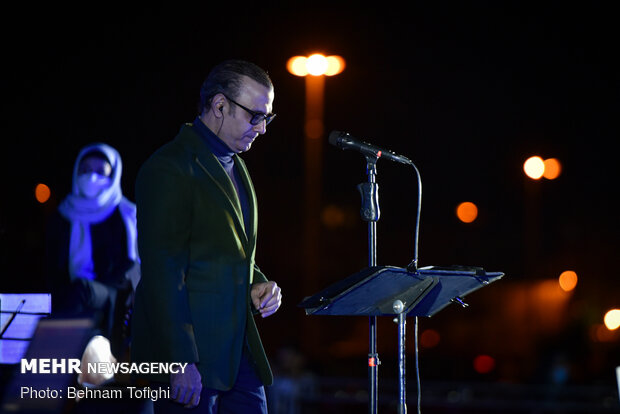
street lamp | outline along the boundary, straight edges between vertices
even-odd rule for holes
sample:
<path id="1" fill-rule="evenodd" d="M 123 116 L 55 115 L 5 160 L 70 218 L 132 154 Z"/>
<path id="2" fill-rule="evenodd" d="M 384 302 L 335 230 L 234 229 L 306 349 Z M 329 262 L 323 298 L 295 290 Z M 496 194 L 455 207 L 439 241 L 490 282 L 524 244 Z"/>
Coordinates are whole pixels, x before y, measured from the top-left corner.
<path id="1" fill-rule="evenodd" d="M 324 100 L 325 76 L 334 76 L 342 72 L 346 66 L 343 58 L 339 56 L 327 56 L 317 53 L 309 56 L 296 56 L 289 59 L 287 63 L 287 69 L 293 75 L 305 78 L 305 117 L 304 121 L 305 175 L 304 190 L 305 190 L 303 242 L 303 269 L 302 288 L 306 293 L 316 291 L 318 287 L 319 263 L 320 209 L 321 179 L 322 139 L 324 132 Z M 307 352 L 317 348 L 320 343 L 320 332 L 313 324 L 302 330 L 305 337 L 303 342 L 307 347 Z"/>
<path id="2" fill-rule="evenodd" d="M 525 246 L 525 263 L 528 268 L 536 265 L 542 248 L 542 227 L 541 207 L 542 197 L 541 192 L 545 190 L 538 183 L 541 179 L 554 180 L 560 176 L 562 170 L 562 166 L 559 160 L 555 158 L 549 158 L 545 159 L 541 156 L 537 155 L 533 155 L 526 159 L 523 165 L 523 171 L 529 180 L 524 180 L 525 200 L 525 225 L 523 226 Z"/>
<path id="3" fill-rule="evenodd" d="M 296 76 L 305 77 L 306 83 L 306 102 L 304 127 L 305 137 L 312 139 L 318 139 L 322 137 L 324 131 L 323 118 L 325 76 L 333 76 L 342 72 L 345 67 L 345 62 L 343 58 L 339 56 L 326 56 L 316 53 L 307 57 L 303 56 L 296 56 L 289 59 L 287 63 L 287 68 L 290 73 Z"/>
<path id="4" fill-rule="evenodd" d="M 561 174 L 561 163 L 555 158 L 551 158 L 543 160 L 540 156 L 532 156 L 525 161 L 523 167 L 525 174 L 532 179 L 537 180 L 543 177 L 550 180 L 556 179 Z"/>

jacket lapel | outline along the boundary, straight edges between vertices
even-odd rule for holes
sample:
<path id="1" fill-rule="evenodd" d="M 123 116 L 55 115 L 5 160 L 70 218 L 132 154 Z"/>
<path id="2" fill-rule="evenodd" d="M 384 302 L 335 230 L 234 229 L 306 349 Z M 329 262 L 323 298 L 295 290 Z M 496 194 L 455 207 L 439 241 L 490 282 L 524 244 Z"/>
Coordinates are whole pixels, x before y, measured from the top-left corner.
<path id="1" fill-rule="evenodd" d="M 212 188 L 215 186 L 220 193 L 220 197 L 217 197 L 222 203 L 223 208 L 228 209 L 234 219 L 234 224 L 238 234 L 243 234 L 245 247 L 248 248 L 248 236 L 246 233 L 240 201 L 231 179 L 210 149 L 198 134 L 192 130 L 191 123 L 184 126 L 179 137 L 185 144 L 192 153 L 192 159 L 193 167 L 197 170 L 196 177 L 201 180 L 205 180 L 207 185 Z M 248 191 L 248 197 L 253 200 L 254 196 L 253 191 Z M 249 253 L 252 250 L 245 250 Z"/>
<path id="2" fill-rule="evenodd" d="M 234 157 L 235 163 L 235 168 L 237 169 L 238 175 L 241 179 L 241 183 L 245 188 L 249 205 L 249 222 L 247 228 L 248 233 L 247 236 L 251 246 L 253 247 L 256 241 L 257 227 L 257 203 L 256 194 L 248 171 L 244 161 L 236 154 Z"/>
<path id="3" fill-rule="evenodd" d="M 248 240 L 244 223 L 242 211 L 238 195 L 230 178 L 217 159 L 213 154 L 208 154 L 204 155 L 196 155 L 194 160 L 198 166 L 206 175 L 209 180 L 221 191 L 224 202 L 224 207 L 229 209 L 233 213 L 232 215 L 235 219 L 235 224 L 239 233 L 244 234 L 246 243 Z"/>

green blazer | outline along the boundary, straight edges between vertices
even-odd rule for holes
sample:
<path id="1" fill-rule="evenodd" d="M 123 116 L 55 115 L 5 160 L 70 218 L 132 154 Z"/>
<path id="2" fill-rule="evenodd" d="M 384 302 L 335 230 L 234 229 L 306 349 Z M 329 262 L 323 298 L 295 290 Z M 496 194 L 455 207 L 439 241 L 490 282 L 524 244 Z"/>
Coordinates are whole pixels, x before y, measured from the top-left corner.
<path id="1" fill-rule="evenodd" d="M 176 138 L 159 149 L 140 168 L 136 183 L 136 195 L 139 251 L 141 259 L 141 280 L 137 288 L 132 319 L 132 362 L 182 362 L 197 363 L 204 387 L 227 391 L 234 385 L 243 347 L 246 340 L 260 378 L 265 385 L 271 385 L 273 377 L 255 324 L 250 296 L 250 287 L 253 282 L 267 282 L 255 263 L 257 228 L 257 205 L 255 191 L 244 163 L 238 156 L 234 155 L 235 167 L 247 192 L 250 205 L 249 226 L 245 225 L 240 202 L 231 180 L 204 140 L 192 129 L 191 124 L 185 124 Z M 169 381 L 169 375 L 151 376 L 153 380 Z"/>

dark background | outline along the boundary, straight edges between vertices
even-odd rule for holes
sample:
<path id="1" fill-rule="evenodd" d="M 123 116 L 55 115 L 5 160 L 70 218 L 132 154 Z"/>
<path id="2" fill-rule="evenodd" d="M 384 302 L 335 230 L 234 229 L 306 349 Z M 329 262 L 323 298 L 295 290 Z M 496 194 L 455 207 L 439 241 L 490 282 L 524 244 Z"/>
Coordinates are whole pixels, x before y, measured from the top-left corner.
<path id="1" fill-rule="evenodd" d="M 70 189 L 73 162 L 82 145 L 103 140 L 119 150 L 124 162 L 123 191 L 132 201 L 137 168 L 157 148 L 174 137 L 181 124 L 194 119 L 199 88 L 210 67 L 225 58 L 245 58 L 267 69 L 275 83 L 277 118 L 244 158 L 251 171 L 260 201 L 258 264 L 284 291 L 284 303 L 277 315 L 261 322 L 264 341 L 277 367 L 280 349 L 291 348 L 304 355 L 306 369 L 323 376 L 366 376 L 367 318 L 307 317 L 297 305 L 307 295 L 367 266 L 366 226 L 359 216 L 360 199 L 355 186 L 367 178 L 363 156 L 327 145 L 327 134 L 336 128 L 411 158 L 421 173 L 423 188 L 419 251 L 420 265 L 474 265 L 506 273 L 504 279 L 469 296 L 469 309 L 447 308 L 433 318 L 420 320 L 420 332 L 430 328 L 441 334 L 439 345 L 420 351 L 422 380 L 530 384 L 549 384 L 558 360 L 568 374 L 561 383 L 615 386 L 614 367 L 620 364 L 618 334 L 596 335 L 606 311 L 619 306 L 617 261 L 619 225 L 616 152 L 619 80 L 617 21 L 609 3 L 519 2 L 416 2 L 406 8 L 320 5 L 291 7 L 261 3 L 232 7 L 203 5 L 63 7 L 43 5 L 35 8 L 8 6 L 1 17 L 3 122 L 2 201 L 0 205 L 0 260 L 3 292 L 45 291 L 42 262 L 45 219 Z M 287 58 L 316 52 L 345 57 L 346 71 L 325 81 L 325 133 L 321 165 L 321 208 L 314 213 L 318 220 L 327 209 L 338 214 L 336 225 L 321 224 L 316 274 L 309 275 L 303 253 L 304 191 L 304 80 L 286 72 Z M 378 165 L 382 217 L 378 223 L 378 263 L 404 267 L 413 257 L 417 187 L 413 169 L 381 160 Z M 532 181 L 523 175 L 522 164 L 531 155 L 560 159 L 563 169 L 559 179 Z M 379 340 L 385 378 L 395 377 L 396 326 L 381 319 Z M 574 270 L 580 278 L 576 290 L 565 295 L 548 288 L 563 270 Z M 458 221 L 453 211 L 461 201 L 474 201 L 480 209 L 478 220 L 468 226 Z M 471 362 L 479 354 L 491 355 L 497 364 L 489 374 L 478 374 Z M 42 206 L 34 198 L 34 186 L 41 181 L 51 187 L 52 199 Z"/>

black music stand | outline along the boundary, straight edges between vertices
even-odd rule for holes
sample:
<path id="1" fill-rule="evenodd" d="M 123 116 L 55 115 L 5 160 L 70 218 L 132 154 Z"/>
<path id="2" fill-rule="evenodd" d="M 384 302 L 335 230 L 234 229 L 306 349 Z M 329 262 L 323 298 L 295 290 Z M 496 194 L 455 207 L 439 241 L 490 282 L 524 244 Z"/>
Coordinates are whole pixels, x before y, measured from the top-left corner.
<path id="1" fill-rule="evenodd" d="M 424 267 L 412 272 L 402 268 L 387 266 L 373 266 L 361 271 L 335 283 L 314 295 L 304 299 L 298 306 L 304 308 L 307 315 L 374 316 L 398 316 L 399 374 L 399 413 L 406 413 L 405 377 L 405 325 L 407 316 L 432 316 L 452 303 L 468 306 L 463 300 L 465 296 L 501 278 L 505 274 L 498 272 L 488 273 L 478 267 L 453 266 L 449 267 Z M 369 356 L 369 365 L 374 363 L 372 352 Z"/>

